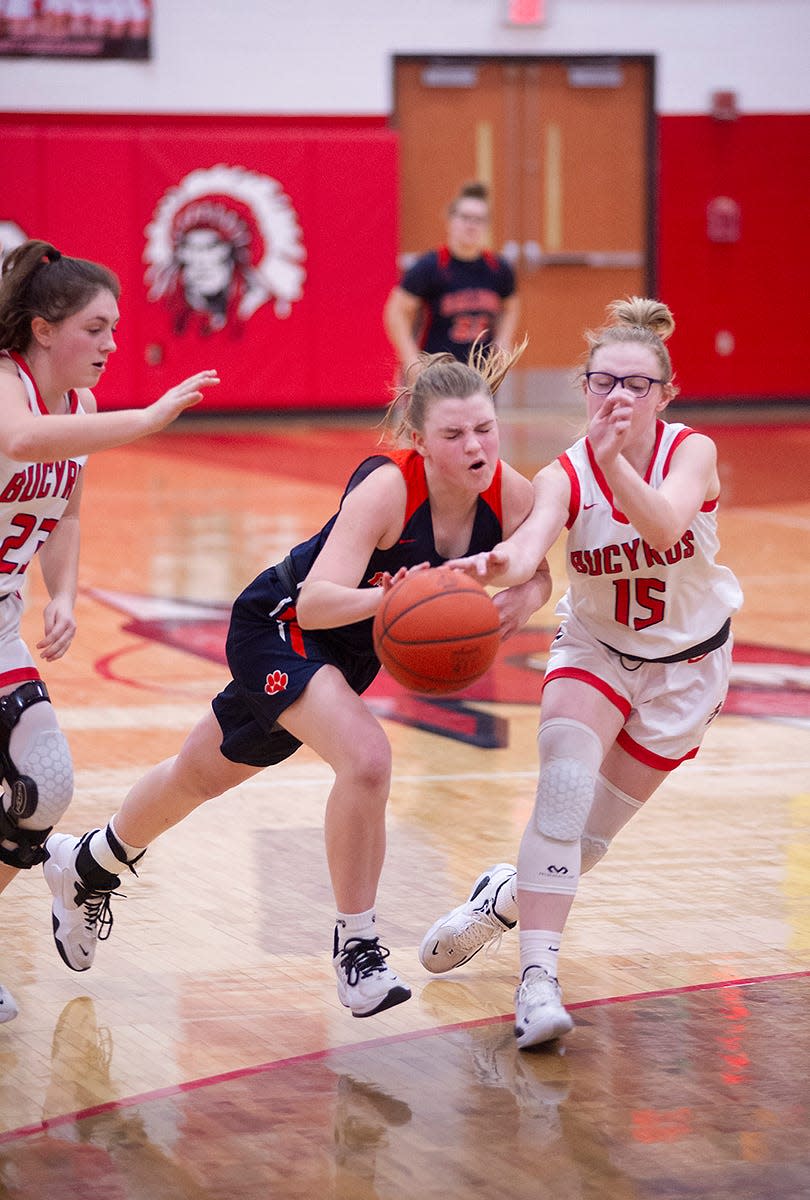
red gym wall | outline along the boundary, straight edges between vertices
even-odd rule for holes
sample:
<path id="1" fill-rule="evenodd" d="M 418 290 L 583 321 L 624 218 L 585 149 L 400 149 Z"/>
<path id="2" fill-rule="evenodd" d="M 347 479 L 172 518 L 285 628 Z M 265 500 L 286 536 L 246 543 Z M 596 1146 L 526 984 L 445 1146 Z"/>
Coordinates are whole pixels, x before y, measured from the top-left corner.
<path id="1" fill-rule="evenodd" d="M 101 117 L 0 114 L 0 221 L 16 222 L 26 234 L 46 238 L 69 253 L 103 261 L 118 271 L 123 287 L 119 350 L 98 394 L 103 407 L 138 405 L 199 368 L 215 366 L 224 382 L 205 402 L 206 410 L 276 410 L 381 406 L 388 401 L 394 360 L 380 323 L 383 302 L 396 277 L 397 137 L 383 118 L 290 120 L 281 118 Z M 724 123 L 709 116 L 659 117 L 659 184 L 657 201 L 658 293 L 675 311 L 678 324 L 672 347 L 684 400 L 807 400 L 808 386 L 804 351 L 810 254 L 806 209 L 810 185 L 810 115 L 742 116 Z M 220 164 L 275 181 L 283 197 L 260 241 L 265 249 L 276 240 L 275 276 L 297 299 L 267 293 L 250 316 L 240 322 L 231 311 L 221 329 L 193 315 L 178 332 L 178 289 L 150 300 L 145 279 L 146 229 L 180 183 Z M 225 197 L 224 205 L 242 232 L 258 228 L 251 195 Z M 194 195 L 193 187 L 185 202 L 217 204 L 223 197 Z M 303 252 L 306 259 L 289 261 L 284 255 Z"/>
<path id="2" fill-rule="evenodd" d="M 808 280 L 810 276 L 810 223 L 807 216 L 810 191 L 810 114 L 784 115 L 744 115 L 727 122 L 707 116 L 664 116 L 659 118 L 658 291 L 675 312 L 677 324 L 671 347 L 684 400 L 771 399 L 810 400 L 806 347 L 808 327 Z"/>
<path id="3" fill-rule="evenodd" d="M 388 401 L 394 359 L 381 325 L 381 310 L 395 276 L 397 184 L 396 139 L 381 122 L 331 123 L 133 118 L 28 118 L 0 117 L 0 220 L 16 222 L 27 235 L 44 238 L 69 254 L 101 261 L 116 270 L 122 284 L 119 348 L 98 391 L 101 407 L 137 405 L 201 368 L 217 367 L 223 383 L 206 397 L 205 411 L 380 406 Z M 220 330 L 184 306 L 176 285 L 158 299 L 149 299 L 145 273 L 146 231 L 165 199 L 176 220 L 195 223 L 191 205 L 207 205 L 237 240 L 252 236 L 272 258 L 270 288 L 260 289 L 264 301 L 243 321 L 234 311 Z M 216 172 L 200 188 L 193 173 L 227 164 L 224 188 Z M 267 199 L 268 180 L 277 182 L 283 200 Z M 187 194 L 173 202 L 173 190 L 182 184 Z M 244 188 L 233 167 L 243 168 L 248 180 Z M 174 322 L 188 318 L 179 331 Z"/>

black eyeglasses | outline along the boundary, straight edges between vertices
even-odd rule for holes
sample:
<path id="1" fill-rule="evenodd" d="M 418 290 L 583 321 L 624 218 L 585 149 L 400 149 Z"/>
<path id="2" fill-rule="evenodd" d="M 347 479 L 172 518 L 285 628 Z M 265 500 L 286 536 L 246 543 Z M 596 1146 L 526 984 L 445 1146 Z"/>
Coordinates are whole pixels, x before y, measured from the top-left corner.
<path id="1" fill-rule="evenodd" d="M 646 397 L 654 384 L 664 384 L 663 380 L 655 379 L 642 375 L 634 375 L 626 377 L 618 377 L 612 374 L 604 372 L 587 372 L 585 376 L 589 389 L 597 396 L 608 396 L 617 385 L 630 392 L 634 399 L 640 399 Z"/>

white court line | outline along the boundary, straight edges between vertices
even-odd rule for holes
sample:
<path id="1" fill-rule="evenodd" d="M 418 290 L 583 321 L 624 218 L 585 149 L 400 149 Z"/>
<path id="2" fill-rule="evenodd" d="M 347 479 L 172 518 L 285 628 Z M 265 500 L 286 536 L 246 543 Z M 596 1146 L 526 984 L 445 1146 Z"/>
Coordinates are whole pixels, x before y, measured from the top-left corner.
<path id="1" fill-rule="evenodd" d="M 683 779 L 687 773 L 711 776 L 742 776 L 785 774 L 796 771 L 810 771 L 810 760 L 789 762 L 753 764 L 749 762 L 740 762 L 736 767 L 726 764 L 715 766 L 692 762 L 682 765 L 681 773 L 674 777 Z M 392 785 L 523 780 L 534 781 L 537 776 L 537 769 L 532 770 L 410 774 L 392 776 Z M 83 769 L 77 773 L 77 781 L 83 792 L 119 786 L 117 775 L 132 781 L 142 773 L 137 767 L 120 771 Z M 325 766 L 323 775 L 308 775 L 293 777 L 285 772 L 283 763 L 273 768 L 266 768 L 268 772 L 274 771 L 274 777 L 277 782 L 280 773 L 284 773 L 283 786 L 285 790 L 291 788 L 322 787 L 333 778 L 332 772 Z M 272 775 L 263 773 L 239 785 L 239 790 L 267 790 Z"/>

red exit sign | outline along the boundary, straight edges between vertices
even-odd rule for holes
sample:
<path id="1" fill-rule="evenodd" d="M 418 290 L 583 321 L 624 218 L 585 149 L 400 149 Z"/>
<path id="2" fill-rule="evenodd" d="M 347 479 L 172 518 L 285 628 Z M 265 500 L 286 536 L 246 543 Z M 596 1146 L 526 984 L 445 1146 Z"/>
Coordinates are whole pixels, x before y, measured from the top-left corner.
<path id="1" fill-rule="evenodd" d="M 538 26 L 543 24 L 545 20 L 545 0 L 505 0 L 505 24 L 516 26 Z"/>

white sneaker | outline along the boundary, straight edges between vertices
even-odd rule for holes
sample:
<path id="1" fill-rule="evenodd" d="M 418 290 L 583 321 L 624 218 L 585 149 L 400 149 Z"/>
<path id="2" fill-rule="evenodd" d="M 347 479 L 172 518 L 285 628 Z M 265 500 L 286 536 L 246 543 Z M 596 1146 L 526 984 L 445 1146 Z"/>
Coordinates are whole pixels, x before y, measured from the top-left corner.
<path id="1" fill-rule="evenodd" d="M 0 985 L 0 1023 L 4 1023 L 13 1020 L 18 1014 L 18 1007 L 11 993 L 2 985 Z"/>
<path id="2" fill-rule="evenodd" d="M 496 912 L 496 905 L 503 888 L 502 905 L 507 896 L 511 897 L 511 885 L 516 873 L 515 867 L 507 863 L 500 863 L 490 868 L 477 879 L 468 900 L 435 922 L 425 935 L 419 949 L 419 960 L 430 973 L 442 973 L 466 963 L 486 945 L 516 925 L 516 920 L 510 921 Z"/>
<path id="3" fill-rule="evenodd" d="M 338 995 L 342 1004 L 350 1009 L 354 1017 L 368 1017 L 405 1001 L 411 997 L 411 991 L 385 963 L 390 951 L 381 946 L 378 939 L 349 938 L 333 960 L 337 978 Z"/>
<path id="4" fill-rule="evenodd" d="M 573 1019 L 561 1003 L 561 991 L 558 981 L 541 967 L 529 967 L 515 993 L 515 1035 L 518 1048 L 524 1049 L 551 1040 L 570 1031 L 574 1025 Z"/>
<path id="5" fill-rule="evenodd" d="M 86 850 L 85 855 L 89 868 L 80 874 L 77 868 L 78 853 L 93 834 L 87 833 L 81 839 L 65 834 L 52 834 L 45 844 L 49 856 L 43 867 L 46 880 L 53 895 L 52 916 L 54 938 L 58 952 L 67 966 L 76 971 L 84 971 L 92 966 L 98 940 L 107 940 L 112 929 L 113 917 L 110 908 L 110 895 L 120 886 L 120 879 L 97 865 Z"/>

